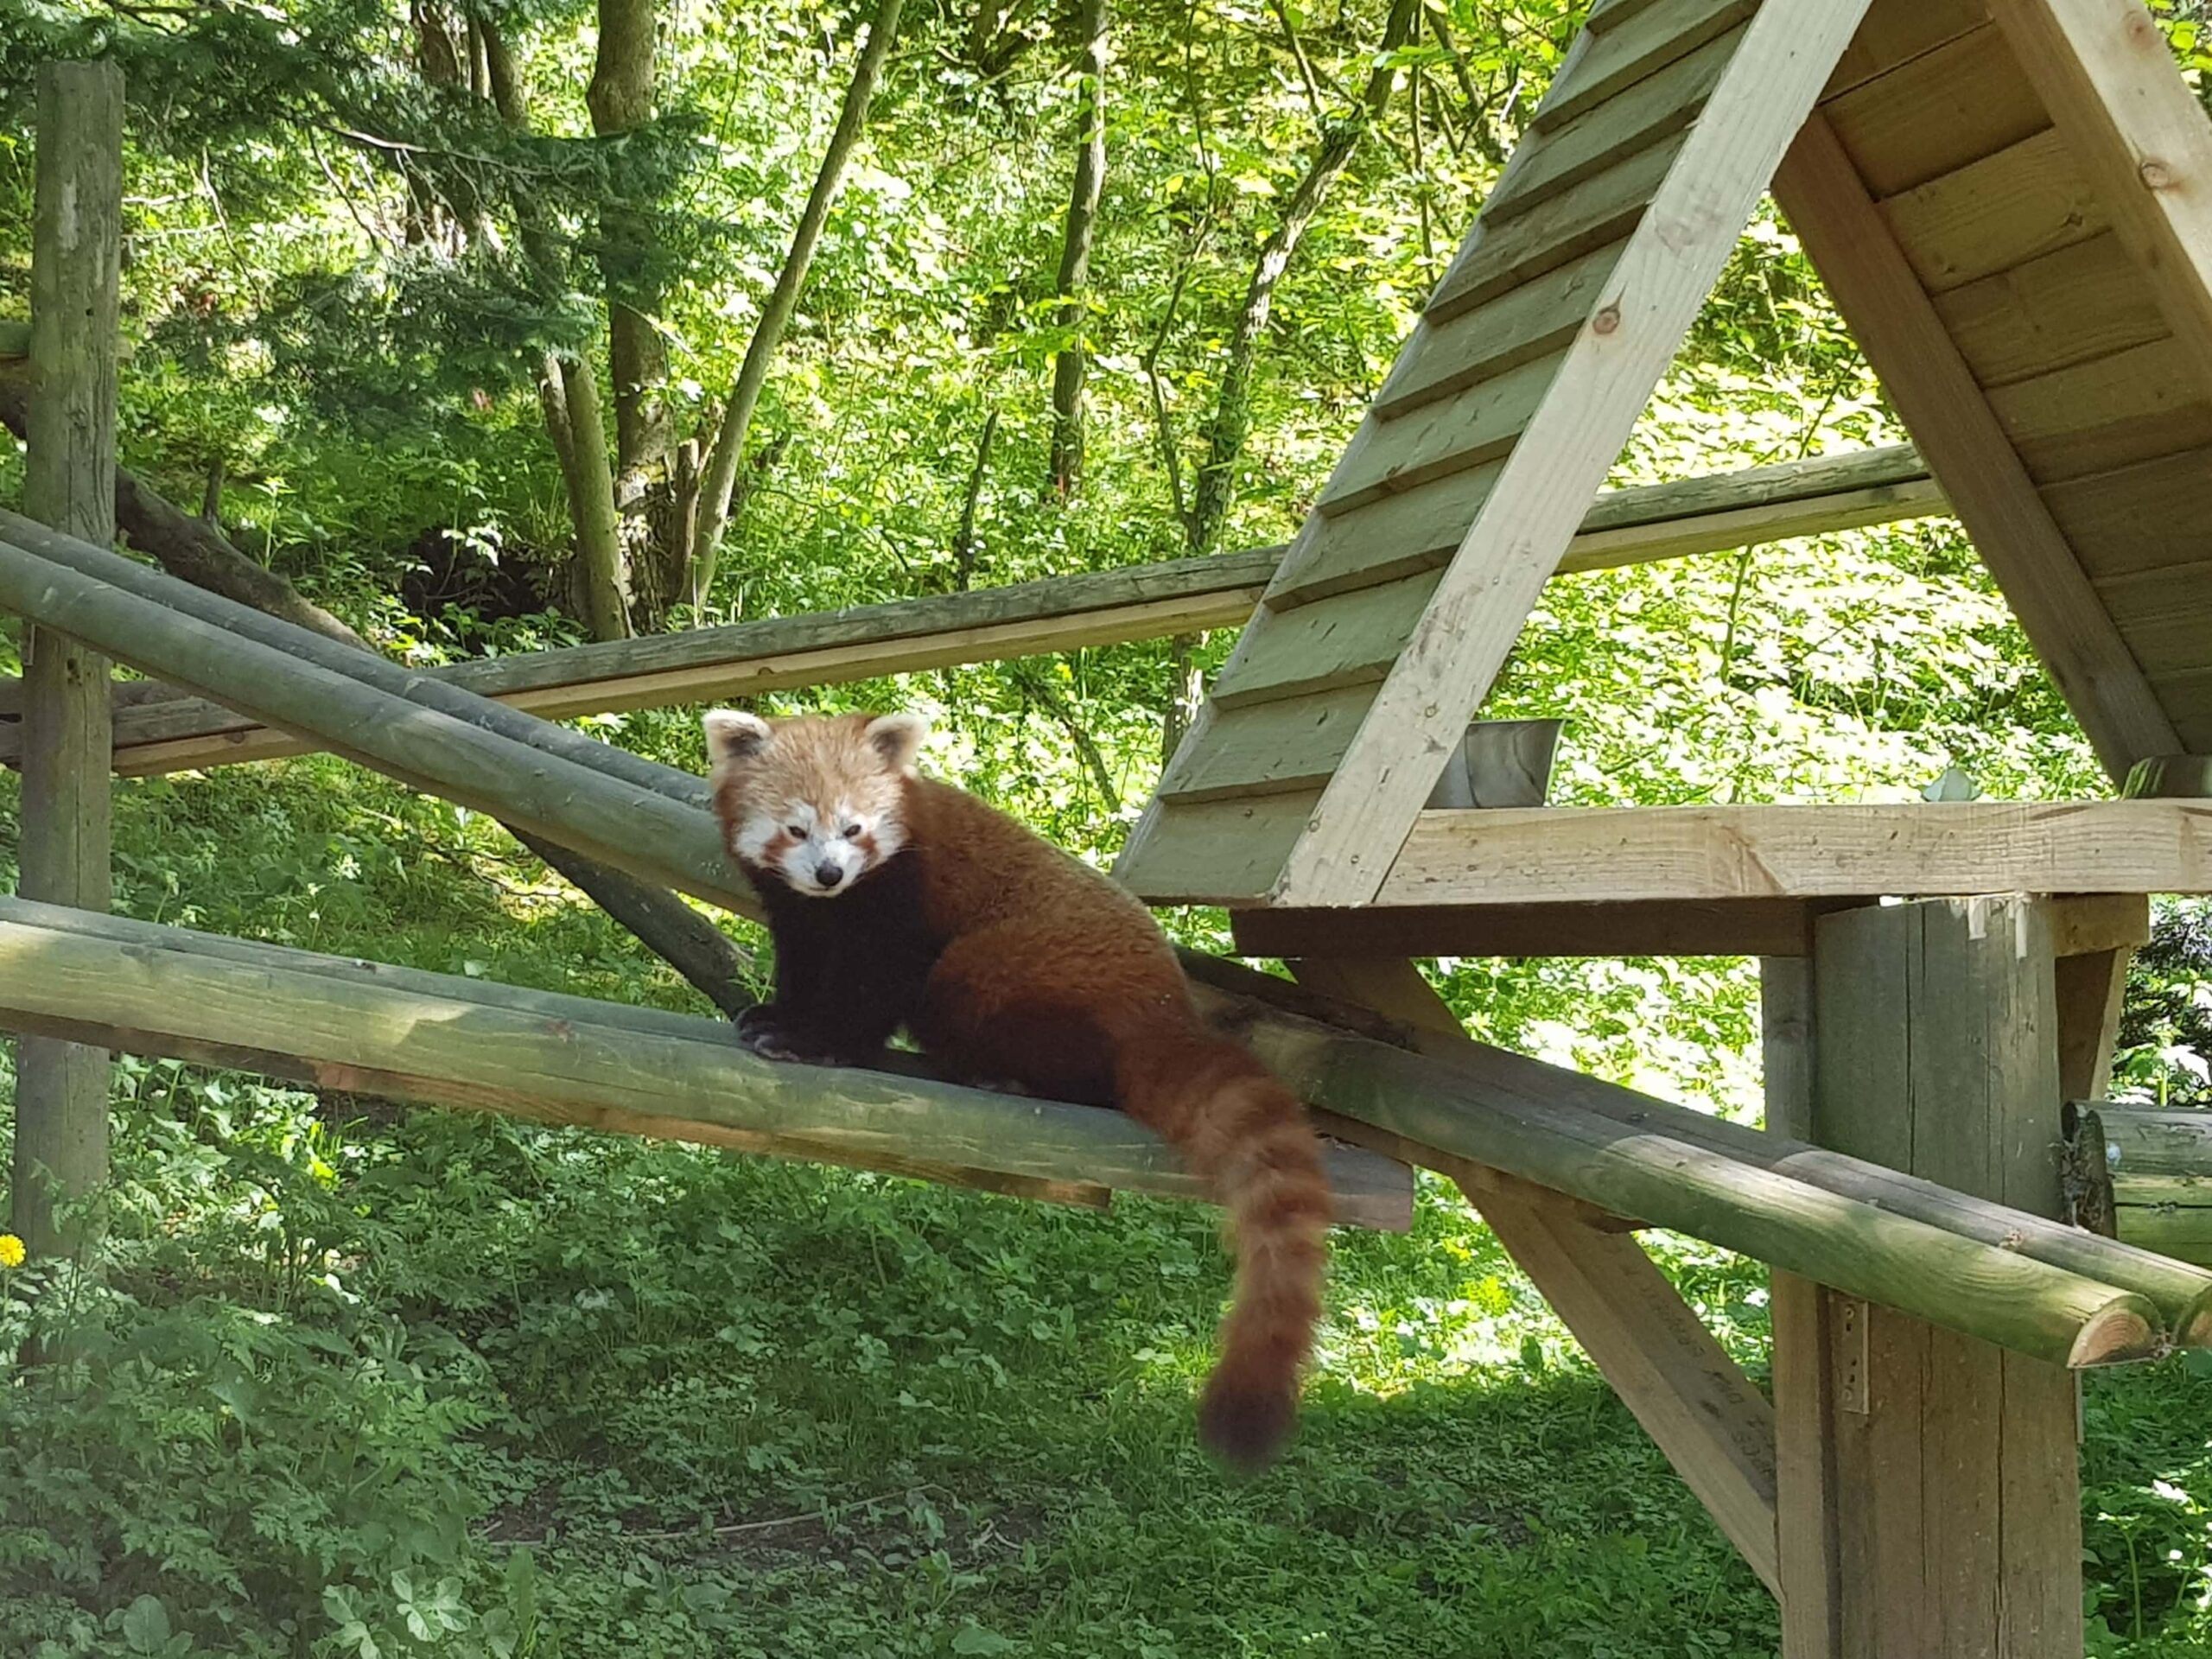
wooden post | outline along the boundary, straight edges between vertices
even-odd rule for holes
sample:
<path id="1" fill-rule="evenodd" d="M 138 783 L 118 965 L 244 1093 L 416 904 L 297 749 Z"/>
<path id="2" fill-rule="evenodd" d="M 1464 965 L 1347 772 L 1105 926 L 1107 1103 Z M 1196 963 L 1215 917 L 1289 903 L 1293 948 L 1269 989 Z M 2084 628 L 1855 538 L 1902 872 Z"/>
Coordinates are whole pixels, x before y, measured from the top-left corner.
<path id="1" fill-rule="evenodd" d="M 1833 1292 L 1806 1294 L 1777 1294 L 1776 1370 L 1787 1659 L 1933 1659 L 2001 1653 L 2012 1659 L 2076 1659 L 2082 1649 L 2074 1379 L 2063 1370 Z M 2018 896 L 1854 909 L 1819 920 L 1803 996 L 1794 996 L 1785 973 L 1770 976 L 1770 1054 L 1782 1052 L 1770 1112 L 1808 1111 L 1813 1136 L 1823 1144 L 2043 1215 L 2057 1214 L 2061 1039 L 2048 905 Z"/>
<path id="2" fill-rule="evenodd" d="M 31 409 L 24 499 L 29 515 L 100 546 L 112 542 L 123 98 L 121 74 L 111 62 L 45 65 L 39 76 L 33 246 L 31 369 L 38 393 Z M 24 896 L 99 911 L 110 906 L 110 675 L 107 661 L 66 638 L 24 625 L 25 690 L 21 891 Z M 13 1225 L 35 1256 L 72 1248 L 79 1240 L 59 1223 L 55 1207 L 93 1190 L 106 1176 L 110 1061 L 103 1049 L 27 1037 L 19 1050 L 12 1186 Z"/>

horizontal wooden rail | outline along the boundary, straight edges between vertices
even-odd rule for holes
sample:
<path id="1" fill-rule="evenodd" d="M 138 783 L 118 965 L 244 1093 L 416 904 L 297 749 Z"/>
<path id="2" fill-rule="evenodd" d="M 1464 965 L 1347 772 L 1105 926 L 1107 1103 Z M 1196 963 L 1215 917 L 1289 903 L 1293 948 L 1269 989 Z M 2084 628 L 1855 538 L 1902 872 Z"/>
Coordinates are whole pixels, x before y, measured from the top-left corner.
<path id="1" fill-rule="evenodd" d="M 851 1166 L 1078 1202 L 1104 1187 L 1188 1198 L 1205 1196 L 1169 1147 L 1122 1113 L 976 1091 L 919 1076 L 771 1064 L 738 1046 L 727 1023 L 325 956 L 0 898 L 0 1026 L 41 1034 L 98 1033 L 120 1050 L 250 1069 L 315 1086 Z M 1327 1158 L 1340 1220 L 1402 1231 L 1411 1224 L 1411 1179 L 1403 1166 L 1361 1148 L 1332 1146 Z"/>
<path id="2" fill-rule="evenodd" d="M 1270 579 L 1283 549 L 1270 549 L 1050 579 L 995 588 L 461 663 L 427 671 L 429 677 L 551 719 L 683 704 L 1243 625 Z M 1609 493 L 1598 500 L 1561 567 L 1567 572 L 1611 568 L 1944 512 L 1943 498 L 1910 445 Z M 309 752 L 316 746 L 217 704 L 171 690 L 118 710 L 116 724 L 117 771 L 132 777 Z M 19 736 L 0 720 L 0 763 L 17 759 Z M 9 713 L 9 686 L 0 683 L 0 716 Z"/>
<path id="3" fill-rule="evenodd" d="M 137 1051 L 255 1069 L 328 1087 L 810 1156 L 1171 1191 L 1191 1189 L 1171 1154 L 1120 1115 L 998 1096 L 893 1074 L 772 1065 L 736 1049 L 721 1025 L 484 986 L 26 905 L 0 899 L 0 1026 Z M 1388 1157 L 1427 1147 L 1771 1261 L 1839 1287 L 2044 1358 L 2078 1364 L 2148 1355 L 2177 1334 L 2150 1297 L 2037 1260 L 2028 1218 L 1989 1205 L 1983 1225 L 2019 1232 L 2015 1249 L 1980 1242 L 1664 1133 L 1678 1109 L 1651 1101 L 1644 1126 L 1610 1119 L 1573 1103 L 1577 1092 L 1611 1087 L 1522 1058 L 1494 1054 L 1479 1074 L 1273 1012 L 1247 1009 L 1254 1046 L 1354 1135 L 1378 1137 Z"/>
<path id="4" fill-rule="evenodd" d="M 2212 892 L 2212 804 L 2174 799 L 2056 803 L 1997 802 L 1487 810 L 1423 812 L 1382 887 L 1377 905 L 1423 906 L 1724 900 L 1785 898 L 1944 896 L 2018 891 L 2065 893 L 2190 893 Z"/>

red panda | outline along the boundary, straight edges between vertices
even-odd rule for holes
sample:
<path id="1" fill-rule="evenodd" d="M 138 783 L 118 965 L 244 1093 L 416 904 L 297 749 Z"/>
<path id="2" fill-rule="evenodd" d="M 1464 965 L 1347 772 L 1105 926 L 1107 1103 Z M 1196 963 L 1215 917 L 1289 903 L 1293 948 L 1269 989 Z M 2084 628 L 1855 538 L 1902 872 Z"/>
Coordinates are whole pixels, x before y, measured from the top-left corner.
<path id="1" fill-rule="evenodd" d="M 1119 1108 L 1159 1133 L 1226 1206 L 1240 1265 L 1233 1300 L 1198 1414 L 1201 1442 L 1232 1465 L 1255 1470 L 1273 1459 L 1294 1423 L 1299 1377 L 1319 1315 L 1331 1205 L 1318 1141 L 1294 1094 L 1245 1050 L 1204 1024 L 1180 968 L 1148 911 L 1124 889 L 967 792 L 917 775 L 912 764 L 927 727 L 913 714 L 766 720 L 719 709 L 705 715 L 715 805 L 729 852 L 760 890 L 776 950 L 773 998 L 740 1020 L 741 1039 L 768 1058 L 867 1065 L 900 1027 L 954 1077 L 1066 1101 Z"/>

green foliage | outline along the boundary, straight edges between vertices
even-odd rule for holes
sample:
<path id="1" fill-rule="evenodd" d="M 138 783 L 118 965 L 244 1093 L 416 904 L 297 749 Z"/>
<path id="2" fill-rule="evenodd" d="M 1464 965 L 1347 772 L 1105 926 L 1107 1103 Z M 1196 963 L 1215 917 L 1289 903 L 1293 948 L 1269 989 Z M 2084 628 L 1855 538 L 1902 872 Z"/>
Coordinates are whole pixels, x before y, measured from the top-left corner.
<path id="1" fill-rule="evenodd" d="M 1413 1237 L 1342 1239 L 1309 1421 L 1287 1465 L 1255 1486 L 1227 1487 L 1192 1448 L 1188 1405 L 1227 1287 L 1211 1217 L 1164 1204 L 1065 1212 L 896 1181 L 384 1106 L 165 1061 L 118 1067 L 115 1172 L 92 1258 L 0 1270 L 0 1355 L 35 1334 L 66 1363 L 0 1369 L 0 1653 L 340 1656 L 1376 1654 L 1738 1656 L 1772 1651 L 1773 1608 L 1463 1204 L 1426 1185 Z M 369 0 L 88 7 L 35 0 L 0 15 L 0 310 L 27 296 L 28 86 L 43 56 L 111 52 L 131 86 L 123 458 L 192 507 L 208 486 L 232 538 L 410 662 L 573 640 L 557 611 L 569 516 L 532 386 L 541 352 L 602 338 L 610 300 L 652 293 L 678 438 L 716 416 L 830 131 L 863 7 L 664 6 L 657 119 L 613 141 L 591 137 L 592 9 L 567 0 L 446 7 Z M 1092 353 L 1084 493 L 1044 494 L 1050 359 L 1071 342 L 1053 292 L 1077 89 L 1054 8 L 911 13 L 764 401 L 760 430 L 791 439 L 753 490 L 699 620 L 792 613 L 947 590 L 983 423 L 1001 417 L 974 501 L 977 585 L 1173 557 L 1185 544 L 1166 456 L 1189 476 L 1253 265 L 1326 123 L 1368 72 L 1384 6 L 1155 6 L 1115 7 L 1105 207 L 1079 334 Z M 2065 797 L 2096 788 L 2094 762 L 1967 545 L 1931 523 L 1553 583 L 1491 710 L 1569 716 L 1556 793 L 1568 802 L 1908 798 L 1954 765 L 1992 797 Z M 683 984 L 477 817 L 317 760 L 127 785 L 118 791 L 118 907 L 141 917 L 541 987 L 699 1010 Z M 1298 523 L 1573 31 L 1569 0 L 1452 1 L 1399 66 L 1414 79 L 1323 207 L 1274 296 L 1225 545 L 1284 539 Z M 1171 649 L 1162 642 L 763 700 L 773 709 L 909 704 L 937 721 L 928 760 L 1099 862 L 1116 851 L 1155 778 Z M 1626 483 L 1896 441 L 1901 435 L 1783 225 L 1758 222 L 1616 474 Z M 2088 1380 L 2088 1602 L 2100 1656 L 2198 1652 L 2212 1637 L 2212 1376 L 2177 1365 Z M 1480 1035 L 1747 1120 L 1758 1114 L 1757 977 L 1742 962 L 1441 962 L 1436 978 Z M 2202 1097 L 2210 969 L 2201 906 L 2166 914 L 2132 985 L 2125 1080 L 2152 1098 Z M 423 15 L 499 28 L 529 86 L 529 130 L 424 69 Z M 1763 1274 L 1700 1244 L 1665 1241 L 1663 1266 L 1754 1371 L 1766 1344 Z M 402 584 L 446 535 L 546 576 L 542 603 L 487 611 L 405 600 Z M 611 741 L 696 767 L 696 725 L 682 709 L 593 721 Z M 2201 69 L 2201 5 L 2159 7 L 2184 59 Z M 0 867 L 14 857 L 14 784 L 0 782 Z M 1218 946 L 1218 916 L 1170 923 Z"/>

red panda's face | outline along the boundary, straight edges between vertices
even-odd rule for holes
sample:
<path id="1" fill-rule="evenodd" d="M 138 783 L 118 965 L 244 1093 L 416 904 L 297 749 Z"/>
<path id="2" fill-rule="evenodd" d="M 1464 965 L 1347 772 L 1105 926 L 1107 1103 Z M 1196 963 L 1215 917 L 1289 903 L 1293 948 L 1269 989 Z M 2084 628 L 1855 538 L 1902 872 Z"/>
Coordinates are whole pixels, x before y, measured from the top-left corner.
<path id="1" fill-rule="evenodd" d="M 730 855 L 754 876 L 773 876 L 800 895 L 830 899 L 844 893 L 906 845 L 904 785 L 912 759 L 927 729 L 918 715 L 806 717 L 772 722 L 738 711 L 715 710 L 705 716 L 715 808 Z"/>

